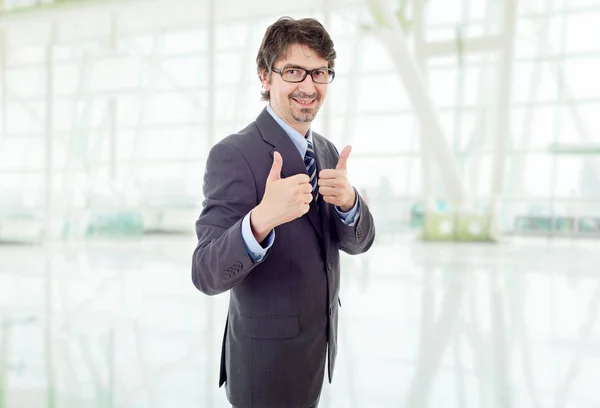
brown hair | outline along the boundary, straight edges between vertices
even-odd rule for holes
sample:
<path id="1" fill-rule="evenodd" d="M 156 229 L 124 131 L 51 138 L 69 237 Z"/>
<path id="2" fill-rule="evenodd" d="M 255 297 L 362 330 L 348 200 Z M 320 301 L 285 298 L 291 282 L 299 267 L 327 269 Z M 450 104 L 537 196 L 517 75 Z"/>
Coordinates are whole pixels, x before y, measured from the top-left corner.
<path id="1" fill-rule="evenodd" d="M 282 17 L 267 28 L 257 55 L 257 72 L 262 83 L 261 70 L 270 73 L 273 65 L 276 61 L 284 57 L 290 45 L 295 44 L 299 44 L 307 46 L 319 54 L 319 56 L 328 61 L 328 67 L 333 69 L 336 56 L 333 42 L 328 33 L 320 22 L 313 18 L 308 18 L 296 20 L 290 17 Z M 270 92 L 264 89 L 261 93 L 261 100 L 266 101 L 270 101 Z"/>

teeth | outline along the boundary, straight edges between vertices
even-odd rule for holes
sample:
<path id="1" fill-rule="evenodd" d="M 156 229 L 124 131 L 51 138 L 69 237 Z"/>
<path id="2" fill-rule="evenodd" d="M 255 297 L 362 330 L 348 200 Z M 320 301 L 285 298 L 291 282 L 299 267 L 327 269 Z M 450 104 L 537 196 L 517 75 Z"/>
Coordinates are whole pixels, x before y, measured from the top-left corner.
<path id="1" fill-rule="evenodd" d="M 314 100 L 307 101 L 295 99 L 298 103 L 307 105 L 312 103 L 313 101 Z"/>

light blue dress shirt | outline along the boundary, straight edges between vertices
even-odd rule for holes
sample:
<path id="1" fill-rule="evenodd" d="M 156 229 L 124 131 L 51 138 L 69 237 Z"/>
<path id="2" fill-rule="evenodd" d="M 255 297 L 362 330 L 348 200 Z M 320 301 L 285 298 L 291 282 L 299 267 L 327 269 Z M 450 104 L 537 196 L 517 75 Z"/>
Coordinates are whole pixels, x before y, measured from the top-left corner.
<path id="1" fill-rule="evenodd" d="M 250 212 L 244 218 L 242 222 L 242 236 L 249 254 L 255 262 L 261 261 L 266 254 L 267 250 L 272 246 L 275 238 L 275 230 L 271 231 L 265 240 L 265 247 L 261 246 L 256 240 L 252 232 L 250 224 Z M 266 109 L 273 118 L 283 129 L 290 138 L 298 150 L 300 155 L 303 160 L 308 146 L 308 140 L 313 144 L 312 132 L 310 128 L 306 138 L 290 126 L 277 115 L 272 109 L 269 104 Z M 359 204 L 357 198 L 354 206 L 348 213 L 341 212 L 335 205 L 334 207 L 341 220 L 348 226 L 353 226 L 357 220 L 358 216 L 358 212 Z"/>

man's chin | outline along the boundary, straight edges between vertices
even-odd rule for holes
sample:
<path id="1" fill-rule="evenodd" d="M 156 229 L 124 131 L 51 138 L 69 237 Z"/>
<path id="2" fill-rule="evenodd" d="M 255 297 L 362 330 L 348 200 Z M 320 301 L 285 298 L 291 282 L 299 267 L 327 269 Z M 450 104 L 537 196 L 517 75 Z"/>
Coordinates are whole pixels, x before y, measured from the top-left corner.
<path id="1" fill-rule="evenodd" d="M 303 109 L 299 111 L 301 112 L 292 112 L 292 115 L 296 121 L 301 122 L 311 122 L 315 119 L 317 112 L 316 110 L 310 109 Z"/>
<path id="2" fill-rule="evenodd" d="M 305 123 L 314 121 L 315 115 L 302 115 L 300 116 L 294 115 L 294 119 L 298 122 Z"/>

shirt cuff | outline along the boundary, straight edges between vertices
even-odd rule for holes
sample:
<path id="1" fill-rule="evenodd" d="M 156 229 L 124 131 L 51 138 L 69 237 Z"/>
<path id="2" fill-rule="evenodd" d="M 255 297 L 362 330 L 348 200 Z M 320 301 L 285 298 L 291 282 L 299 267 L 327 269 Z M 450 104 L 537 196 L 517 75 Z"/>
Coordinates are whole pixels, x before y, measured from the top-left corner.
<path id="1" fill-rule="evenodd" d="M 354 207 L 348 212 L 343 212 L 337 207 L 339 206 L 334 206 L 335 210 L 340 218 L 344 223 L 345 225 L 350 226 L 354 225 L 358 219 L 359 210 L 359 206 L 358 193 L 356 193 L 356 201 Z"/>
<path id="2" fill-rule="evenodd" d="M 265 245 L 264 247 L 259 244 L 255 238 L 252 232 L 250 224 L 250 211 L 244 218 L 242 222 L 242 237 L 246 247 L 248 253 L 254 262 L 258 262 L 262 260 L 266 254 L 268 250 L 272 245 L 274 241 L 275 235 L 274 228 L 265 239 L 264 243 Z"/>

